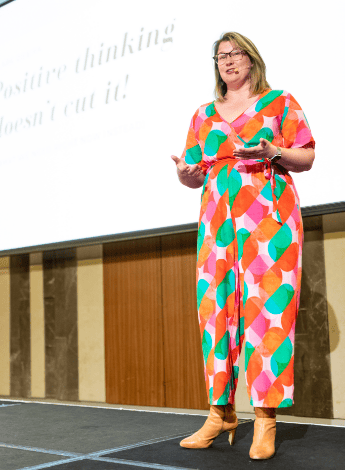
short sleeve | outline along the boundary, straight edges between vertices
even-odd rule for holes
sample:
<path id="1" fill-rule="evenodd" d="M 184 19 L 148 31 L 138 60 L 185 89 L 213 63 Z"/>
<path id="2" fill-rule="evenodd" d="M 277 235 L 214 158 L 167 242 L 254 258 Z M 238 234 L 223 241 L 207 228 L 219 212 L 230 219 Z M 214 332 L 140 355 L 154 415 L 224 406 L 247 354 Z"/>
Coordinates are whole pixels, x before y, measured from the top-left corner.
<path id="1" fill-rule="evenodd" d="M 184 159 L 187 164 L 192 165 L 196 164 L 200 165 L 202 169 L 204 174 L 206 174 L 207 167 L 204 162 L 202 158 L 203 155 L 201 147 L 198 140 L 198 130 L 196 126 L 198 119 L 199 109 L 193 116 L 191 121 L 187 136 L 186 145 L 183 151 L 181 158 Z"/>
<path id="2" fill-rule="evenodd" d="M 294 97 L 288 92 L 285 101 L 285 106 L 281 122 L 281 131 L 283 139 L 283 148 L 315 148 L 315 142 L 312 136 L 310 127 L 306 117 L 301 107 Z"/>

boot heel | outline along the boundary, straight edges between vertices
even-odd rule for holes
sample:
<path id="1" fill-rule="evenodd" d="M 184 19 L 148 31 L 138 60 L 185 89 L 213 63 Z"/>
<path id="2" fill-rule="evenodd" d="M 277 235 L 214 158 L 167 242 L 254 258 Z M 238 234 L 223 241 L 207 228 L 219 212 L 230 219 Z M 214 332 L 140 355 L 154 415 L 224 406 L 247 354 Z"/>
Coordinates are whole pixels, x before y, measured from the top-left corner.
<path id="1" fill-rule="evenodd" d="M 235 440 L 236 430 L 238 428 L 235 428 L 229 431 L 229 443 L 230 445 L 234 445 Z"/>

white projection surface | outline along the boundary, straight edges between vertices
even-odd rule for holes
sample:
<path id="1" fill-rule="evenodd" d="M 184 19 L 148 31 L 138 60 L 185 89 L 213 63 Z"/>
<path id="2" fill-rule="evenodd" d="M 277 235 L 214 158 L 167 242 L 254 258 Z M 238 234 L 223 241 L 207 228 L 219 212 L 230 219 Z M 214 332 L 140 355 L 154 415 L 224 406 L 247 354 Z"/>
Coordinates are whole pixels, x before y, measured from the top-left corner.
<path id="1" fill-rule="evenodd" d="M 223 32 L 236 31 L 252 39 L 266 63 L 268 83 L 272 89 L 285 89 L 295 97 L 306 115 L 316 143 L 316 159 L 311 171 L 293 175 L 303 207 L 344 201 L 344 152 L 341 138 L 344 134 L 344 84 L 342 16 L 337 9 L 342 2 L 330 1 L 325 9 L 321 2 L 293 0 L 288 2 L 248 0 L 244 2 L 191 0 L 182 1 L 52 0 L 17 0 L 0 8 L 0 170 L 2 202 L 0 209 L 0 251 L 80 239 L 194 223 L 198 220 L 201 189 L 189 189 L 179 183 L 171 155 L 180 156 L 183 151 L 191 118 L 198 107 L 214 99 L 213 44 Z"/>

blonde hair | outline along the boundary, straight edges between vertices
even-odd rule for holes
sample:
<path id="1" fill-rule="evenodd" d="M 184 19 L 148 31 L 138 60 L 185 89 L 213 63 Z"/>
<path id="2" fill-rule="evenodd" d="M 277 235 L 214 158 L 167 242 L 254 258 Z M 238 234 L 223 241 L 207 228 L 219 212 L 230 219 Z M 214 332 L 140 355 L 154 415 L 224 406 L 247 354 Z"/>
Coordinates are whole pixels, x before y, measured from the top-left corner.
<path id="1" fill-rule="evenodd" d="M 226 41 L 233 42 L 238 46 L 240 50 L 246 51 L 253 66 L 250 73 L 250 83 L 251 81 L 250 90 L 252 96 L 262 93 L 267 89 L 271 88 L 266 79 L 266 66 L 258 50 L 251 40 L 244 36 L 236 32 L 230 32 L 226 33 L 223 33 L 220 39 L 214 43 L 213 48 L 214 56 L 218 53 L 220 43 Z M 214 61 L 216 83 L 214 93 L 217 101 L 221 102 L 225 101 L 224 97 L 227 91 L 227 85 L 222 79 L 220 75 L 217 63 Z"/>

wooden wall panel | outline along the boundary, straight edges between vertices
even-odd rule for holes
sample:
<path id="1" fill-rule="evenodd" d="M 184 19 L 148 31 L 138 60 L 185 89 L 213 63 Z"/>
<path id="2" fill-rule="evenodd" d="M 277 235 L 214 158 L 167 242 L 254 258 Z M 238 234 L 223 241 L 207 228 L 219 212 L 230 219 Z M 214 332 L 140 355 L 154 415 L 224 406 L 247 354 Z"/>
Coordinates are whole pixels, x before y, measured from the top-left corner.
<path id="1" fill-rule="evenodd" d="M 29 255 L 15 255 L 10 257 L 10 335 L 10 346 L 11 362 L 10 366 L 11 380 L 11 387 L 10 392 L 12 397 L 31 397 L 31 368 L 30 345 L 30 290 L 29 267 Z"/>
<path id="2" fill-rule="evenodd" d="M 43 253 L 43 276 L 44 298 L 45 328 L 45 359 L 46 369 L 45 373 L 46 387 L 46 397 L 62 400 L 76 401 L 79 397 L 78 388 L 78 328 L 77 305 L 77 269 L 76 248 Z"/>
<path id="3" fill-rule="evenodd" d="M 79 383 L 79 400 L 84 401 L 105 402 L 105 358 L 104 335 L 104 307 L 103 272 L 103 249 L 102 245 L 94 245 L 77 248 L 77 281 L 78 315 L 78 361 Z"/>
<path id="4" fill-rule="evenodd" d="M 113 403 L 154 406 L 164 406 L 165 402 L 164 393 L 164 374 L 161 277 L 160 238 L 151 238 L 105 244 L 103 257 L 104 267 L 104 297 L 105 331 L 106 393 L 106 403 Z"/>
<path id="5" fill-rule="evenodd" d="M 198 320 L 196 293 L 196 264 L 197 232 L 172 235 L 162 237 L 162 277 L 164 332 L 166 400 L 166 407 L 197 409 L 209 409 L 206 392 L 203 365 L 201 342 Z"/>
<path id="6" fill-rule="evenodd" d="M 30 304 L 31 356 L 31 397 L 40 398 L 45 398 L 45 329 L 44 306 L 43 277 L 43 256 L 41 252 L 30 253 Z"/>
<path id="7" fill-rule="evenodd" d="M 0 257 L 0 396 L 2 395 L 6 396 L 10 395 L 10 385 L 11 381 L 10 378 L 10 337 L 11 333 L 10 324 L 11 315 L 10 296 L 10 257 Z"/>
<path id="8" fill-rule="evenodd" d="M 330 346 L 330 354 L 329 358 L 330 362 L 333 409 L 333 417 L 345 419 L 345 413 L 344 360 L 345 348 L 345 281 L 345 212 L 341 213 L 323 215 L 325 265 L 327 298 L 328 322 L 328 330 Z"/>

